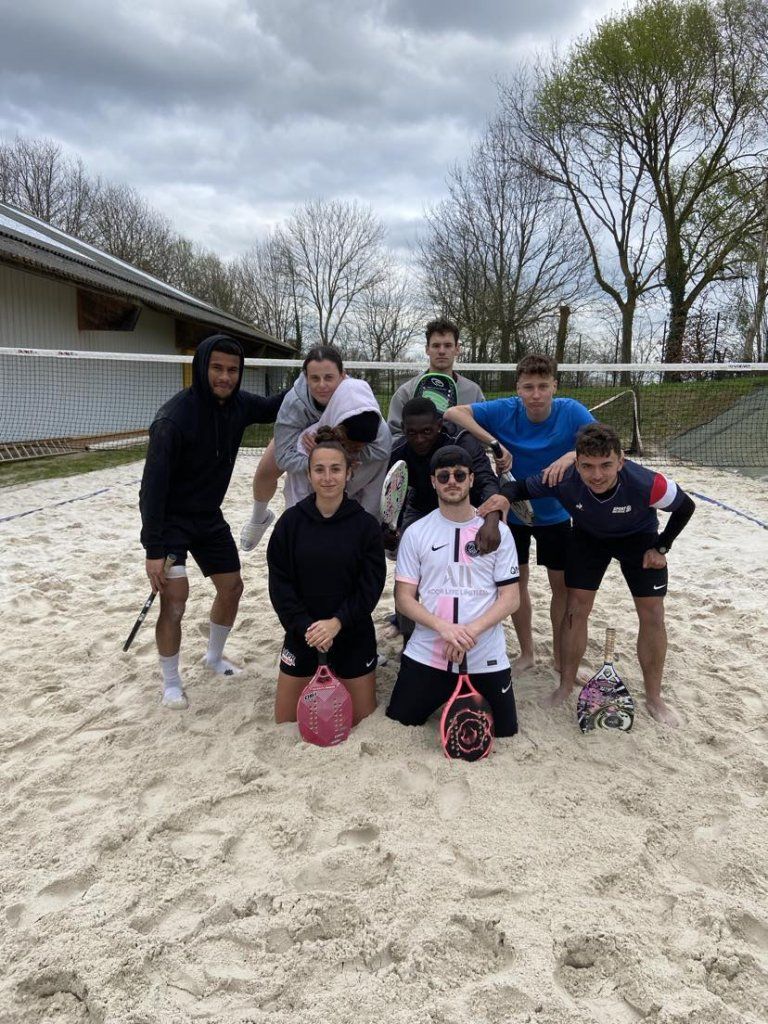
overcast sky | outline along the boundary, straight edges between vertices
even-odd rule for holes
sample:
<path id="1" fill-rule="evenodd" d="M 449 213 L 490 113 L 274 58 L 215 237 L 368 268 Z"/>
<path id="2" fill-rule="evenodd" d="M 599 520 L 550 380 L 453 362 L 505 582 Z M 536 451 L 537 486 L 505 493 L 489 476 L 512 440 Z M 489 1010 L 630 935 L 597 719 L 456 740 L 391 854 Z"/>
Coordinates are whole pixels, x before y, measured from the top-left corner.
<path id="1" fill-rule="evenodd" d="M 616 0 L 297 0 L 154 0 L 147 5 L 115 0 L 0 0 L 0 136 L 50 136 L 83 159 L 89 172 L 132 185 L 170 218 L 178 230 L 224 256 L 239 254 L 308 197 L 356 198 L 371 205 L 387 224 L 391 245 L 406 247 L 415 238 L 425 206 L 442 198 L 446 169 L 464 157 L 496 105 L 496 82 L 533 51 L 577 37 L 616 4 Z"/>

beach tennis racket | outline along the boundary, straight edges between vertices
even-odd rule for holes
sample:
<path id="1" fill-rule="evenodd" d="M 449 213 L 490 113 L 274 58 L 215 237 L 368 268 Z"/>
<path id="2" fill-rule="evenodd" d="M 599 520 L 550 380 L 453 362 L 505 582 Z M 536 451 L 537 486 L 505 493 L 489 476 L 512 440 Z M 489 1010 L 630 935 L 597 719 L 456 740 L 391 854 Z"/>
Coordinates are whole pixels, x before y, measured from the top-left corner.
<path id="1" fill-rule="evenodd" d="M 385 479 L 381 495 L 380 512 L 383 523 L 392 531 L 396 531 L 398 521 L 406 499 L 408 484 L 408 470 L 405 461 L 399 459 L 389 470 Z"/>
<path id="2" fill-rule="evenodd" d="M 469 761 L 476 761 L 487 757 L 493 747 L 494 731 L 493 715 L 489 704 L 474 687 L 466 670 L 466 657 L 460 667 L 458 680 L 452 695 L 444 707 L 440 722 L 440 738 L 445 755 L 450 759 L 459 759 Z"/>
<path id="3" fill-rule="evenodd" d="M 577 702 L 577 720 L 583 734 L 598 728 L 621 731 L 629 731 L 633 724 L 635 708 L 634 701 L 613 665 L 613 655 L 615 640 L 615 630 L 607 627 L 604 654 L 604 662 L 600 670 L 584 685 L 579 694 Z"/>
<path id="4" fill-rule="evenodd" d="M 413 397 L 423 397 L 429 399 L 441 414 L 449 408 L 458 405 L 458 393 L 456 383 L 452 376 L 445 374 L 429 372 L 421 376 L 416 386 Z"/>
<path id="5" fill-rule="evenodd" d="M 145 602 L 122 648 L 123 652 L 127 652 L 153 603 L 156 596 L 156 592 L 152 592 Z M 176 556 L 171 554 L 166 557 L 163 569 L 165 575 L 176 561 Z"/>
<path id="6" fill-rule="evenodd" d="M 326 652 L 318 652 L 318 669 L 301 693 L 297 706 L 297 720 L 300 733 L 304 740 L 319 746 L 331 746 L 339 744 L 346 740 L 352 727 L 353 713 L 351 696 L 346 688 L 328 666 Z"/>
<path id="7" fill-rule="evenodd" d="M 533 526 L 535 515 L 531 504 L 529 500 L 510 501 L 510 509 L 517 517 L 520 521 L 529 526 Z M 516 483 L 515 478 L 509 470 L 499 475 L 499 484 Z M 497 442 L 489 446 L 495 459 L 500 460 L 503 454 L 501 445 Z"/>

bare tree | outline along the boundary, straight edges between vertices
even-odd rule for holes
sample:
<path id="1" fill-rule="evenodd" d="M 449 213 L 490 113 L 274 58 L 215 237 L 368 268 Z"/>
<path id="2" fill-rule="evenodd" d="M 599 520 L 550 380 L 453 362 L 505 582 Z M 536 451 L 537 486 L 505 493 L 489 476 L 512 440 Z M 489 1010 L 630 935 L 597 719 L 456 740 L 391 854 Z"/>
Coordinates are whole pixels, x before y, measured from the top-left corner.
<path id="1" fill-rule="evenodd" d="M 522 70 L 502 92 L 503 108 L 529 144 L 525 156 L 533 172 L 555 185 L 571 204 L 584 239 L 596 285 L 616 304 L 621 318 L 620 360 L 627 363 L 632 360 L 634 320 L 639 300 L 650 289 L 662 287 L 658 277 L 664 256 L 654 244 L 657 223 L 651 185 L 645 179 L 645 163 L 624 140 L 592 115 L 589 96 L 582 93 L 556 56 L 537 65 L 530 74 Z"/>
<path id="2" fill-rule="evenodd" d="M 296 210 L 278 232 L 290 275 L 295 282 L 299 301 L 306 304 L 312 312 L 312 319 L 307 325 L 312 335 L 323 344 L 333 344 L 356 301 L 380 282 L 383 275 L 382 261 L 383 227 L 371 210 L 354 202 L 311 200 Z"/>
<path id="3" fill-rule="evenodd" d="M 237 315 L 257 325 L 280 340 L 295 340 L 301 343 L 305 310 L 301 308 L 294 279 L 289 261 L 280 237 L 272 234 L 234 262 L 233 267 L 238 297 Z"/>
<path id="4" fill-rule="evenodd" d="M 353 318 L 348 321 L 347 339 L 344 347 L 348 357 L 354 357 L 372 361 L 383 361 L 394 362 L 403 359 L 412 341 L 420 334 L 424 320 L 424 312 L 415 300 L 407 275 L 399 270 L 390 259 L 384 271 L 383 279 L 360 297 Z"/>
<path id="5" fill-rule="evenodd" d="M 454 168 L 449 179 L 449 198 L 428 215 L 430 233 L 422 246 L 422 263 L 434 297 L 444 306 L 453 305 L 462 309 L 465 335 L 479 337 L 478 356 L 484 359 L 492 355 L 504 362 L 517 361 L 527 348 L 527 337 L 541 321 L 550 321 L 562 303 L 575 299 L 581 286 L 583 259 L 581 239 L 569 213 L 546 180 L 532 172 L 526 160 L 521 158 L 519 142 L 509 118 L 492 121 L 465 168 Z M 447 286 L 449 294 L 437 295 L 440 286 Z"/>
<path id="6" fill-rule="evenodd" d="M 26 139 L 18 135 L 12 142 L 0 143 L 0 198 L 70 234 L 80 237 L 84 234 L 100 190 L 100 183 L 86 174 L 82 161 L 69 159 L 64 156 L 60 146 L 49 139 Z"/>
<path id="7" fill-rule="evenodd" d="M 167 218 L 152 208 L 134 189 L 124 185 L 109 184 L 101 189 L 88 224 L 88 240 L 115 256 L 167 281 L 174 263 L 173 247 L 176 237 Z"/>

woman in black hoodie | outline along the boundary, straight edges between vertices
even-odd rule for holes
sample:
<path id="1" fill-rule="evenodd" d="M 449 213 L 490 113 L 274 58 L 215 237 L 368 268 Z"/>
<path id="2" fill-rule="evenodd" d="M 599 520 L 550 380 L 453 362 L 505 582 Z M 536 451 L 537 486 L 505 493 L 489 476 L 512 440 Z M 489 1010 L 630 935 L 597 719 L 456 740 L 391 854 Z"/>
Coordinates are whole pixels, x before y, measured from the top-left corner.
<path id="1" fill-rule="evenodd" d="M 376 708 L 375 686 L 376 640 L 372 616 L 387 577 L 380 527 L 375 519 L 344 492 L 352 471 L 350 457 L 331 427 L 318 430 L 317 444 L 310 456 L 308 474 L 313 493 L 285 512 L 276 523 L 267 550 L 270 600 L 286 632 L 280 662 L 275 708 L 276 722 L 295 721 L 298 698 L 317 668 L 317 651 L 328 652 L 328 662 L 352 695 L 354 725 Z"/>

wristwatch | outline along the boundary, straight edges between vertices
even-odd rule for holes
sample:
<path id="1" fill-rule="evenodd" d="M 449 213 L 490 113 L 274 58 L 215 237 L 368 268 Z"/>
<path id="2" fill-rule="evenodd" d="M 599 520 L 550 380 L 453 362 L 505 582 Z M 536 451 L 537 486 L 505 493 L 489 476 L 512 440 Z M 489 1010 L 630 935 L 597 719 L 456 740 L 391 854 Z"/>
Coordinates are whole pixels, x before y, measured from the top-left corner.
<path id="1" fill-rule="evenodd" d="M 665 555 L 669 552 L 669 548 L 666 544 L 660 544 L 655 546 L 655 548 L 660 554 Z"/>

